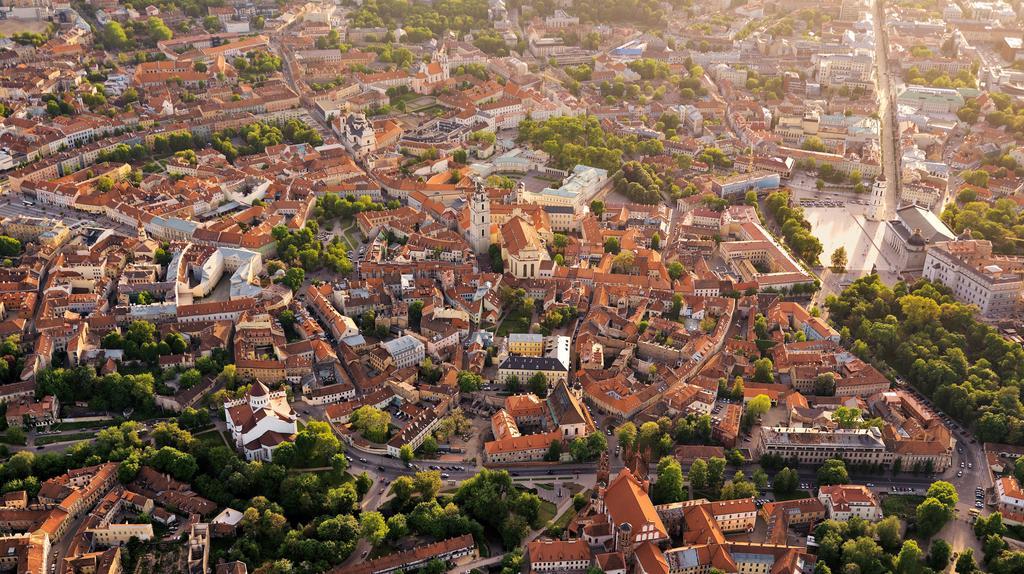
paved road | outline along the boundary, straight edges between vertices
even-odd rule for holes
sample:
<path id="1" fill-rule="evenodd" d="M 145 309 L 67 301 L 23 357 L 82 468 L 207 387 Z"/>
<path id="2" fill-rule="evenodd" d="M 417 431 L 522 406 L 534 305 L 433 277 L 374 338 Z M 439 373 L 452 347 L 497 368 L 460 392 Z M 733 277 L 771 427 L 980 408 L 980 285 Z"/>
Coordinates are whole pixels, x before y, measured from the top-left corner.
<path id="1" fill-rule="evenodd" d="M 879 106 L 879 115 L 882 125 L 881 142 L 883 162 L 883 173 L 889 185 L 889 190 L 885 198 L 888 208 L 893 210 L 898 202 L 900 175 L 899 165 L 900 161 L 899 156 L 900 151 L 897 145 L 898 133 L 898 124 L 896 120 L 895 98 L 890 85 L 891 81 L 888 58 L 888 37 L 887 37 L 884 0 L 873 0 L 874 18 L 876 83 Z"/>

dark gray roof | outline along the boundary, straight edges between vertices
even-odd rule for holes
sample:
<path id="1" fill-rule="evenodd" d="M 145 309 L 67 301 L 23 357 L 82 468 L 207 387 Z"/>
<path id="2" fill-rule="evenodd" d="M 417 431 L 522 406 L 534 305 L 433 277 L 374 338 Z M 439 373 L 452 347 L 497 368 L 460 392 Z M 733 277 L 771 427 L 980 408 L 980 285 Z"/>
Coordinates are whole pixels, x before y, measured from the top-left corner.
<path id="1" fill-rule="evenodd" d="M 545 205 L 543 208 L 544 211 L 550 213 L 555 213 L 570 214 L 574 213 L 574 208 L 571 206 L 567 206 Z"/>
<path id="2" fill-rule="evenodd" d="M 500 365 L 499 369 L 522 370 L 547 371 L 567 371 L 566 366 L 556 358 L 550 357 L 514 356 L 510 356 Z"/>
<path id="3" fill-rule="evenodd" d="M 940 241 L 950 241 L 956 238 L 955 234 L 931 211 L 915 204 L 902 207 L 897 210 L 897 221 L 901 223 L 904 228 L 900 234 L 905 236 L 908 240 L 915 230 L 920 230 L 921 235 L 927 243 L 934 243 Z"/>

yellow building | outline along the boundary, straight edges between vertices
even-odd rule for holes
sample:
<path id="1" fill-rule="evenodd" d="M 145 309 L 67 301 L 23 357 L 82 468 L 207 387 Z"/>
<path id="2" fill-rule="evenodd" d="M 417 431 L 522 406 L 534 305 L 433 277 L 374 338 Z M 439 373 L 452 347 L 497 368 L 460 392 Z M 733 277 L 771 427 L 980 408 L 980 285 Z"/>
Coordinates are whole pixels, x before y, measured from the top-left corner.
<path id="1" fill-rule="evenodd" d="M 520 333 L 511 333 L 508 338 L 508 349 L 510 353 L 517 355 L 538 357 L 543 355 L 544 347 L 544 338 L 542 334 Z"/>
<path id="2" fill-rule="evenodd" d="M 20 215 L 4 220 L 2 224 L 3 233 L 24 243 L 32 242 L 49 247 L 58 247 L 67 241 L 70 237 L 71 231 L 62 221 L 49 218 L 35 217 Z"/>

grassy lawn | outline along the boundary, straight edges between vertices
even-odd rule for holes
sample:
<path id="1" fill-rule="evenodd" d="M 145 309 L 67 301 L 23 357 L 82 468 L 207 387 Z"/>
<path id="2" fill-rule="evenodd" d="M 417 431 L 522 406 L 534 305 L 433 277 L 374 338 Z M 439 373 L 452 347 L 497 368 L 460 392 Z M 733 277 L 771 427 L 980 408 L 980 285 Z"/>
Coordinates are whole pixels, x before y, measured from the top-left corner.
<path id="1" fill-rule="evenodd" d="M 225 437 L 218 431 L 214 430 L 196 434 L 193 435 L 196 439 L 205 444 L 213 446 L 224 446 L 229 444 Z"/>
<path id="2" fill-rule="evenodd" d="M 551 522 L 547 525 L 547 529 L 552 532 L 560 532 L 565 529 L 570 520 L 575 516 L 577 512 L 574 507 L 570 506 L 566 511 L 555 520 Z"/>
<path id="3" fill-rule="evenodd" d="M 5 433 L 0 433 L 0 444 L 13 445 L 23 446 L 27 444 L 27 438 L 20 440 L 12 440 L 7 437 Z"/>
<path id="4" fill-rule="evenodd" d="M 926 496 L 920 495 L 886 495 L 882 497 L 881 504 L 884 516 L 896 516 L 904 520 L 908 520 L 916 517 L 916 509 L 924 500 Z"/>
<path id="5" fill-rule="evenodd" d="M 797 490 L 787 495 L 776 495 L 775 497 L 776 501 L 784 501 L 802 499 L 810 498 L 811 494 L 807 491 L 803 490 Z"/>
<path id="6" fill-rule="evenodd" d="M 415 113 L 422 113 L 431 116 L 435 115 L 438 113 L 442 113 L 447 109 L 442 106 L 436 104 L 423 108 L 419 109 L 415 109 Z"/>
<path id="7" fill-rule="evenodd" d="M 542 488 L 549 491 L 554 490 L 554 485 L 551 483 L 540 483 L 535 485 L 539 488 Z"/>
<path id="8" fill-rule="evenodd" d="M 393 106 L 397 106 L 401 102 L 405 102 L 408 107 L 408 103 L 421 97 L 421 95 L 415 92 L 410 91 L 404 94 L 389 97 L 389 103 Z"/>
<path id="9" fill-rule="evenodd" d="M 538 515 L 540 523 L 546 524 L 554 518 L 557 508 L 552 502 L 542 499 Z"/>
<path id="10" fill-rule="evenodd" d="M 39 437 L 35 440 L 36 445 L 41 446 L 61 442 L 85 440 L 95 437 L 96 433 L 92 432 L 81 432 L 83 433 L 78 433 L 54 435 Z"/>
<path id="11" fill-rule="evenodd" d="M 530 324 L 533 314 L 517 309 L 505 317 L 497 331 L 497 336 L 505 337 L 512 333 L 528 333 L 530 328 Z"/>
<path id="12" fill-rule="evenodd" d="M 319 476 L 323 484 L 328 488 L 341 486 L 343 484 L 352 482 L 356 479 L 353 475 L 346 471 L 338 478 L 333 471 L 322 471 L 313 471 L 313 473 Z M 302 469 L 294 469 L 302 473 Z"/>
<path id="13" fill-rule="evenodd" d="M 347 238 L 349 243 L 354 249 L 358 249 L 361 244 L 363 239 L 362 234 L 359 230 L 358 226 L 354 226 L 343 231 L 346 238 Z"/>
<path id="14" fill-rule="evenodd" d="M 572 496 L 584 490 L 583 486 L 577 483 L 563 483 L 563 488 L 567 489 Z M 584 494 L 589 497 L 589 490 Z"/>

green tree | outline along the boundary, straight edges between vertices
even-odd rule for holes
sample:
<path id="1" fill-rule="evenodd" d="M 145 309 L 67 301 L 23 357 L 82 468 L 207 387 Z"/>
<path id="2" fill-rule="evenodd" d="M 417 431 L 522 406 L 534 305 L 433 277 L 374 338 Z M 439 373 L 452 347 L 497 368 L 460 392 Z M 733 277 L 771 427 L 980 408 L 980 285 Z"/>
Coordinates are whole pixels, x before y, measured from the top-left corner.
<path id="1" fill-rule="evenodd" d="M 695 459 L 689 470 L 688 477 L 692 487 L 696 490 L 702 490 L 708 487 L 708 476 L 709 468 L 707 462 L 702 459 Z"/>
<path id="2" fill-rule="evenodd" d="M 840 246 L 834 250 L 831 256 L 831 268 L 834 273 L 842 273 L 846 271 L 847 263 L 847 254 L 844 246 Z"/>
<path id="3" fill-rule="evenodd" d="M 919 574 L 922 570 L 922 562 L 923 552 L 915 540 L 905 540 L 896 560 L 896 570 L 897 574 Z"/>
<path id="4" fill-rule="evenodd" d="M 861 536 L 851 540 L 848 540 L 842 544 L 842 559 L 845 564 L 856 564 L 860 572 L 881 572 L 881 561 L 884 555 L 883 551 L 874 540 L 866 536 Z"/>
<path id="5" fill-rule="evenodd" d="M 559 461 L 561 456 L 562 450 L 562 443 L 560 439 L 556 439 L 551 442 L 547 453 L 544 458 L 545 461 L 551 462 L 555 462 Z"/>
<path id="6" fill-rule="evenodd" d="M 820 396 L 832 396 L 835 394 L 836 382 L 834 373 L 822 373 L 816 377 L 814 384 L 814 394 Z"/>
<path id="7" fill-rule="evenodd" d="M 627 450 L 633 447 L 637 438 L 637 429 L 634 423 L 628 421 L 617 428 L 617 435 L 618 443 L 623 449 Z"/>
<path id="8" fill-rule="evenodd" d="M 959 499 L 956 489 L 951 483 L 944 481 L 936 481 L 931 484 L 927 492 L 926 496 L 936 498 L 952 511 Z"/>
<path id="9" fill-rule="evenodd" d="M 772 482 L 772 486 L 776 496 L 787 496 L 795 492 L 799 484 L 799 476 L 795 470 L 785 467 L 776 474 Z"/>
<path id="10" fill-rule="evenodd" d="M 900 546 L 901 540 L 901 526 L 898 518 L 894 516 L 888 516 L 876 524 L 875 531 L 877 537 L 880 545 L 888 552 L 893 553 Z"/>
<path id="11" fill-rule="evenodd" d="M 131 44 L 123 27 L 117 21 L 112 21 L 105 24 L 103 35 L 103 43 L 109 48 L 116 50 L 124 50 Z"/>
<path id="12" fill-rule="evenodd" d="M 305 278 L 305 272 L 303 268 L 299 267 L 292 267 L 287 270 L 282 283 L 289 287 L 294 292 L 299 290 L 304 282 Z"/>
<path id="13" fill-rule="evenodd" d="M 720 457 L 711 457 L 708 461 L 707 465 L 708 467 L 707 478 L 709 486 L 713 488 L 717 488 L 721 484 L 724 477 L 724 471 L 726 464 L 725 459 Z"/>
<path id="14" fill-rule="evenodd" d="M 953 518 L 951 510 L 938 499 L 933 497 L 928 497 L 916 508 L 916 514 L 918 530 L 924 538 L 930 537 L 941 530 L 946 523 Z"/>
<path id="15" fill-rule="evenodd" d="M 824 485 L 828 485 L 849 484 L 849 478 L 845 463 L 840 459 L 829 459 L 818 469 L 817 476 L 819 484 Z"/>
<path id="16" fill-rule="evenodd" d="M 768 476 L 763 469 L 758 468 L 752 473 L 751 479 L 754 484 L 759 491 L 763 491 L 766 490 L 769 484 L 769 480 Z"/>
<path id="17" fill-rule="evenodd" d="M 539 397 L 543 398 L 547 396 L 548 392 L 548 384 L 546 376 L 541 371 L 536 373 L 530 377 L 529 382 L 531 392 Z"/>
<path id="18" fill-rule="evenodd" d="M 673 262 L 668 265 L 667 270 L 670 278 L 673 282 L 678 279 L 683 275 L 684 269 L 681 263 L 677 262 Z"/>
<path id="19" fill-rule="evenodd" d="M 983 516 L 978 516 L 974 525 L 974 531 L 977 538 L 982 539 L 991 534 L 995 534 L 999 536 L 1003 536 L 1007 534 L 1008 530 L 1004 524 L 1002 518 L 1001 512 L 995 512 L 987 517 Z"/>
<path id="20" fill-rule="evenodd" d="M 949 543 L 942 539 L 935 539 L 931 544 L 928 555 L 927 562 L 928 566 L 937 572 L 943 571 L 949 564 L 952 554 L 952 549 Z"/>
<path id="21" fill-rule="evenodd" d="M 411 462 L 414 458 L 414 452 L 410 444 L 405 444 L 400 447 L 400 459 L 407 464 Z"/>
<path id="22" fill-rule="evenodd" d="M 755 381 L 762 383 L 769 384 L 774 383 L 774 366 L 770 358 L 762 358 L 756 360 L 754 363 L 755 372 L 753 377 Z"/>
<path id="23" fill-rule="evenodd" d="M 955 571 L 959 574 L 970 574 L 978 570 L 976 563 L 973 556 L 973 548 L 967 548 L 962 551 L 957 560 L 955 566 Z"/>
<path id="24" fill-rule="evenodd" d="M 394 540 L 400 539 L 408 534 L 409 530 L 406 517 L 402 514 L 398 513 L 387 518 L 386 523 L 388 531 L 388 537 Z"/>
<path id="25" fill-rule="evenodd" d="M 197 385 L 201 382 L 202 374 L 196 369 L 192 368 L 187 370 L 179 376 L 179 383 L 183 389 L 189 389 Z"/>
<path id="26" fill-rule="evenodd" d="M 658 464 L 658 478 L 653 488 L 652 501 L 656 504 L 662 504 L 681 501 L 685 498 L 683 487 L 683 474 L 679 463 L 674 457 L 666 456 L 661 459 Z"/>
<path id="27" fill-rule="evenodd" d="M 832 415 L 832 420 L 838 424 L 841 429 L 852 429 L 857 427 L 862 419 L 860 409 L 853 407 L 840 406 L 836 408 Z"/>
<path id="28" fill-rule="evenodd" d="M 373 442 L 382 443 L 386 441 L 388 433 L 391 418 L 390 414 L 374 407 L 367 405 L 359 408 L 353 412 L 350 418 L 349 423 L 352 428 L 362 433 L 364 437 Z"/>
<path id="29" fill-rule="evenodd" d="M 438 443 L 435 437 L 429 434 L 423 441 L 420 448 L 425 457 L 430 457 L 434 456 L 437 452 L 439 447 Z"/>
<path id="30" fill-rule="evenodd" d="M 483 379 L 481 376 L 470 371 L 460 371 L 457 376 L 457 380 L 461 392 L 470 392 L 479 391 L 483 386 Z"/>
<path id="31" fill-rule="evenodd" d="M 371 511 L 372 512 L 363 512 L 360 516 L 360 535 L 369 541 L 375 546 L 385 539 L 388 533 L 388 527 L 386 521 L 380 513 Z"/>

